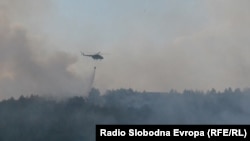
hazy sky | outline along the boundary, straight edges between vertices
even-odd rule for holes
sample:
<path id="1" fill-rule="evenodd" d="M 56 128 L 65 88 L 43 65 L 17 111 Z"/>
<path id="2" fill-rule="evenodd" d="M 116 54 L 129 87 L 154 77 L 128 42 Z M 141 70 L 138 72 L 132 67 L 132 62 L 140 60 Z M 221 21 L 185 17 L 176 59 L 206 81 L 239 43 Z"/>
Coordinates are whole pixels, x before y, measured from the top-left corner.
<path id="1" fill-rule="evenodd" d="M 39 0 L 35 1 L 29 0 L 17 1 L 0 0 L 0 42 L 0 60 L 0 89 L 1 95 L 9 95 L 22 89 L 29 89 L 31 85 L 35 85 L 33 91 L 58 91 L 78 93 L 87 83 L 93 72 L 93 67 L 97 65 L 94 87 L 104 90 L 108 89 L 131 88 L 141 91 L 167 91 L 171 89 L 182 90 L 186 89 L 207 90 L 213 88 L 222 90 L 228 87 L 237 88 L 244 88 L 249 86 L 250 74 L 249 38 L 250 32 L 250 11 L 249 7 L 250 1 L 246 0 L 206 0 L 202 1 L 198 0 L 125 0 L 121 1 L 113 0 Z M 95 61 L 90 58 L 80 56 L 80 50 L 89 53 L 103 52 L 104 60 L 100 61 Z M 23 56 L 27 57 L 21 61 Z M 16 55 L 12 57 L 14 51 Z M 58 88 L 54 90 L 54 85 Z"/>

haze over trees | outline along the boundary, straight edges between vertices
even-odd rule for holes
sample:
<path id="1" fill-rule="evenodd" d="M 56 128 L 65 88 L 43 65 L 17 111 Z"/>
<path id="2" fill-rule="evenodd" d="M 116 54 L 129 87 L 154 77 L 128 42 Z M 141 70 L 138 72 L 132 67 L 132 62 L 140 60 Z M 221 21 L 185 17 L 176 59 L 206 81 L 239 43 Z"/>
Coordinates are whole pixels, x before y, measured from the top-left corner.
<path id="1" fill-rule="evenodd" d="M 95 125 L 98 124 L 250 124 L 250 111 L 249 109 L 250 93 L 249 89 L 242 90 L 238 89 L 233 90 L 229 88 L 222 92 L 218 92 L 214 89 L 206 92 L 189 90 L 186 90 L 181 93 L 174 90 L 166 93 L 142 92 L 138 92 L 131 89 L 120 89 L 107 91 L 104 95 L 100 95 L 99 89 L 93 89 L 87 97 L 73 97 L 59 101 L 55 99 L 51 99 L 35 95 L 31 95 L 27 97 L 21 96 L 17 99 L 12 98 L 0 101 L 0 141 L 14 141 L 18 140 L 33 141 L 53 141 L 58 140 L 62 141 L 95 140 Z"/>

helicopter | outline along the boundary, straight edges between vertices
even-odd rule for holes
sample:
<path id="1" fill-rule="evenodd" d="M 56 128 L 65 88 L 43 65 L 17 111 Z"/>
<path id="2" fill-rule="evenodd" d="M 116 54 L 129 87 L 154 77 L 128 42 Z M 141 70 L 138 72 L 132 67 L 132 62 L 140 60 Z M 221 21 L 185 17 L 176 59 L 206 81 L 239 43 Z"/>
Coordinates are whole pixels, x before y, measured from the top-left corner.
<path id="1" fill-rule="evenodd" d="M 100 56 L 100 52 L 99 52 L 95 54 L 84 54 L 81 50 L 81 55 L 84 56 L 92 57 L 92 59 L 96 60 L 100 59 L 100 60 L 104 58 L 101 54 Z"/>

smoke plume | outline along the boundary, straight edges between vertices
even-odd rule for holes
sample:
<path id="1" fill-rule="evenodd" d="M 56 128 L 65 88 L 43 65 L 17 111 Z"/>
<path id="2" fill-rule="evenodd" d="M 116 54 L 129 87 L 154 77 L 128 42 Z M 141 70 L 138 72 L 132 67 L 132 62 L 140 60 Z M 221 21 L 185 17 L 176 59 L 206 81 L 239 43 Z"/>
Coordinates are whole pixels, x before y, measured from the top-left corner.
<path id="1" fill-rule="evenodd" d="M 17 1 L 13 1 L 1 0 L 0 3 L 0 98 L 13 97 L 29 94 L 37 94 L 66 95 L 70 94 L 77 95 L 83 95 L 86 90 L 85 83 L 90 83 L 84 81 L 84 78 L 73 71 L 74 64 L 78 61 L 77 57 L 65 52 L 59 51 L 51 52 L 46 45 L 45 41 L 35 35 L 33 35 L 21 24 L 12 19 L 18 15 L 23 16 L 27 13 L 38 11 L 32 9 L 34 5 L 38 4 L 43 7 L 42 4 L 46 4 L 48 2 L 40 1 L 37 3 L 27 0 L 21 2 Z M 24 9 L 26 8 L 30 9 L 27 11 Z"/>

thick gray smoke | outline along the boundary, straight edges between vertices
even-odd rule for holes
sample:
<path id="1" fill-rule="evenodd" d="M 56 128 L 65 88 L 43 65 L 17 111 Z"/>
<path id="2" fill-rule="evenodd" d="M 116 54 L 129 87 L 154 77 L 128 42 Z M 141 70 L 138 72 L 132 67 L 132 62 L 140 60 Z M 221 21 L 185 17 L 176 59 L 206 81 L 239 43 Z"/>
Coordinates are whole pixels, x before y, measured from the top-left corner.
<path id="1" fill-rule="evenodd" d="M 192 89 L 206 90 L 213 88 L 221 90 L 227 87 L 244 88 L 249 86 L 250 73 L 250 59 L 248 53 L 249 38 L 250 32 L 248 27 L 250 19 L 248 15 L 249 11 L 249 2 L 245 0 L 240 1 L 226 0 L 183 3 L 179 2 L 162 1 L 152 3 L 152 8 L 149 0 L 146 5 L 142 1 L 136 2 L 128 1 L 124 2 L 110 3 L 100 8 L 95 6 L 96 2 L 85 1 L 83 5 L 72 8 L 76 2 L 62 8 L 50 8 L 55 3 L 49 0 L 39 0 L 35 2 L 31 0 L 25 0 L 21 2 L 17 0 L 0 0 L 0 30 L 1 42 L 0 63 L 1 67 L 0 74 L 1 92 L 12 97 L 12 93 L 55 93 L 79 92 L 92 82 L 81 82 L 83 76 L 80 70 L 89 66 L 77 59 L 76 54 L 72 55 L 64 52 L 47 52 L 58 47 L 47 45 L 47 42 L 33 35 L 36 31 L 41 36 L 40 32 L 44 30 L 51 30 L 50 40 L 57 44 L 62 45 L 64 50 L 73 51 L 73 45 L 75 50 L 88 50 L 109 52 L 113 54 L 106 57 L 98 67 L 97 83 L 95 85 L 100 89 L 132 88 L 139 90 L 160 91 Z M 53 18 L 52 14 L 46 14 L 53 9 L 56 9 L 58 15 Z M 62 12 L 63 8 L 71 8 L 71 13 Z M 34 31 L 35 27 L 41 26 L 40 30 Z M 57 7 L 64 4 L 57 1 Z M 51 18 L 43 21 L 44 17 Z M 94 8 L 85 8 L 85 6 Z M 50 24 L 42 24 L 48 22 Z"/>
<path id="2" fill-rule="evenodd" d="M 112 50 L 114 55 L 107 57 L 112 59 L 108 60 L 110 65 L 106 65 L 102 67 L 100 78 L 97 78 L 100 87 L 119 88 L 119 87 L 136 88 L 140 90 L 161 91 L 167 91 L 171 89 L 177 89 L 181 91 L 185 89 L 192 89 L 207 90 L 214 88 L 223 91 L 224 88 L 229 87 L 238 88 L 236 87 L 244 88 L 249 86 L 250 72 L 249 42 L 250 30 L 249 1 L 245 0 L 236 1 L 234 0 L 209 0 L 201 2 L 195 1 L 190 2 L 164 1 L 166 5 L 166 9 L 172 9 L 162 13 L 153 18 L 149 16 L 156 13 L 149 10 L 143 14 L 138 12 L 141 4 L 135 5 L 138 7 L 132 15 L 125 17 L 124 24 L 116 24 L 121 28 L 116 30 L 126 29 L 128 32 L 122 39 L 113 46 Z M 111 66 L 116 69 L 109 71 Z M 174 9 L 169 8 L 170 4 Z M 109 83 L 106 83 L 108 79 Z"/>
<path id="3" fill-rule="evenodd" d="M 38 94 L 61 95 L 59 96 L 71 94 L 76 95 L 82 95 L 87 92 L 86 84 L 91 82 L 85 82 L 83 77 L 78 76 L 73 70 L 72 72 L 72 66 L 77 62 L 78 58 L 68 53 L 58 51 L 56 52 L 50 52 L 45 45 L 45 42 L 40 40 L 36 38 L 27 31 L 22 25 L 17 23 L 12 20 L 12 17 L 19 11 L 14 11 L 12 4 L 15 3 L 15 4 L 19 3 L 18 1 L 12 2 L 1 0 L 0 3 L 0 98 L 13 97 L 29 94 Z M 28 3 L 30 2 L 34 4 L 34 3 L 28 0 L 24 1 Z M 12 8 L 8 9 L 8 7 L 12 7 Z M 19 7 L 18 5 L 15 6 Z"/>

